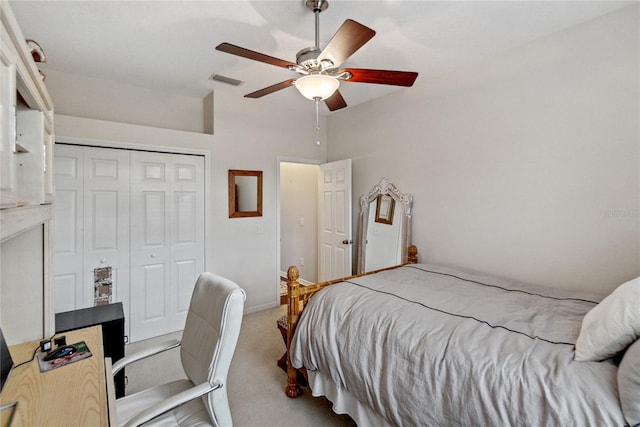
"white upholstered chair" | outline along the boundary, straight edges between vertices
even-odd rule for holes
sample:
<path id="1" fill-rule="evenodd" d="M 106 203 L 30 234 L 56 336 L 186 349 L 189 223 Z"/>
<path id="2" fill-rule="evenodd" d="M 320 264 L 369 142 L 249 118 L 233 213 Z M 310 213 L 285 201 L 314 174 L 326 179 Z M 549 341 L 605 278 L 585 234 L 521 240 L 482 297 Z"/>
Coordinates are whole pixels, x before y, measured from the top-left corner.
<path id="1" fill-rule="evenodd" d="M 232 420 L 227 395 L 226 379 L 238 338 L 242 320 L 245 297 L 245 292 L 231 280 L 206 272 L 200 275 L 195 285 L 181 341 L 176 340 L 123 358 L 113 365 L 113 375 L 128 364 L 172 348 L 180 346 L 180 359 L 188 379 L 179 380 L 135 393 L 117 400 L 117 410 L 118 425 L 125 426 L 139 425 L 151 420 L 147 425 L 170 426 L 232 426 Z"/>

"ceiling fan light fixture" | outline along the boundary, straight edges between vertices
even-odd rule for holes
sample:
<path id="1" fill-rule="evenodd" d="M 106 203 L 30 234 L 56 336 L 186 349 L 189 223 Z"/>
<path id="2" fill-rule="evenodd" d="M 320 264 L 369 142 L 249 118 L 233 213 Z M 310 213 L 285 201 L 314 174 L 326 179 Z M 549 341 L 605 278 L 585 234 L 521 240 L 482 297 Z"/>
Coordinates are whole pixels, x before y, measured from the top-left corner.
<path id="1" fill-rule="evenodd" d="M 299 78 L 295 81 L 295 85 L 299 92 L 305 97 L 311 100 L 319 99 L 324 100 L 332 96 L 338 88 L 340 83 L 339 83 L 338 79 L 328 75 L 318 74 L 310 74 Z"/>

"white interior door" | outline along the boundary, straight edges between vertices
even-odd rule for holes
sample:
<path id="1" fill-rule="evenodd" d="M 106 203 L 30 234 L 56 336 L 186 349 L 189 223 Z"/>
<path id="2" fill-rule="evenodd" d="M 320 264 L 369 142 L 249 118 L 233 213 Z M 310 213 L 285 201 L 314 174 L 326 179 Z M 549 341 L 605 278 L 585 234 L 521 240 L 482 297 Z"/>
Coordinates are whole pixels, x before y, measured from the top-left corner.
<path id="1" fill-rule="evenodd" d="M 56 190 L 55 217 L 55 311 L 60 312 L 94 306 L 93 270 L 100 266 L 112 266 L 112 302 L 123 302 L 123 308 L 127 313 L 129 290 L 129 151 L 56 144 L 54 174 Z"/>
<path id="2" fill-rule="evenodd" d="M 57 145 L 55 150 L 54 169 L 54 179 L 56 190 L 56 200 L 54 206 L 55 239 L 54 262 L 55 266 L 54 299 L 55 312 L 64 312 L 84 307 L 83 272 L 83 206 L 84 161 L 83 151 L 80 147 L 61 145 Z"/>
<path id="3" fill-rule="evenodd" d="M 319 190 L 319 213 L 318 217 L 319 235 L 319 281 L 325 281 L 352 275 L 352 217 L 351 200 L 352 196 L 351 181 L 351 159 L 347 159 L 320 165 Z"/>
<path id="4" fill-rule="evenodd" d="M 125 314 L 128 310 L 129 296 L 129 189 L 130 181 L 129 177 L 130 163 L 129 152 L 124 150 L 84 147 L 84 213 L 83 217 L 84 261 L 85 270 L 84 277 L 85 288 L 83 307 L 94 306 L 94 292 L 91 286 L 94 282 L 94 269 L 100 266 L 108 266 L 112 268 L 112 302 L 122 302 Z"/>
<path id="5" fill-rule="evenodd" d="M 190 298 L 197 276 L 204 268 L 204 160 L 201 156 L 178 155 L 168 156 L 160 153 L 131 152 L 131 316 L 131 340 L 135 341 L 183 329 Z"/>

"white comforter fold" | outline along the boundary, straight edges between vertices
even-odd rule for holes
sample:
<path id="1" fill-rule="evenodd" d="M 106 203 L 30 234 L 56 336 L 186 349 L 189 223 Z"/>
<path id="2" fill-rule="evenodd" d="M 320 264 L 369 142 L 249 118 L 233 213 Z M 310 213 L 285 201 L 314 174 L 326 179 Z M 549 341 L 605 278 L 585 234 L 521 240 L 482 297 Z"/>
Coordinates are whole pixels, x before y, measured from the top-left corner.
<path id="1" fill-rule="evenodd" d="M 320 371 L 329 376 L 337 386 L 346 389 L 392 424 L 405 426 L 416 425 L 451 425 L 620 426 L 624 425 L 617 394 L 616 367 L 612 362 L 574 362 L 574 345 L 583 317 L 601 298 L 588 295 L 569 295 L 557 290 L 516 285 L 494 278 L 468 274 L 427 264 L 418 264 L 355 279 L 351 281 L 330 286 L 312 297 L 301 317 L 292 345 L 292 362 L 294 366 Z"/>

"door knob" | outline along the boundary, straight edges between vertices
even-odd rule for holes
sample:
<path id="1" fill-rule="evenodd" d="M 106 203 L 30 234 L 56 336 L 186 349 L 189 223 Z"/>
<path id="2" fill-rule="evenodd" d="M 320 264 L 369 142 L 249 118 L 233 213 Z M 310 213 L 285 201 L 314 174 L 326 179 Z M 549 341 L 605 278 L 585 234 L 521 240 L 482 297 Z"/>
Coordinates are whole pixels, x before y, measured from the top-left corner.
<path id="1" fill-rule="evenodd" d="M 342 244 L 348 245 L 349 244 L 353 244 L 353 241 L 351 240 L 346 239 L 342 241 Z"/>

